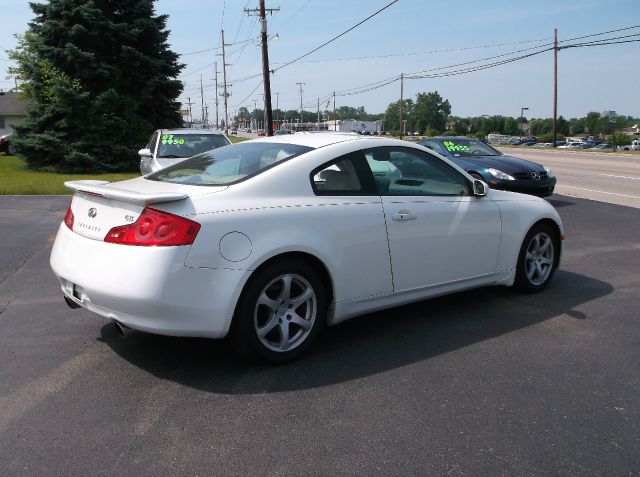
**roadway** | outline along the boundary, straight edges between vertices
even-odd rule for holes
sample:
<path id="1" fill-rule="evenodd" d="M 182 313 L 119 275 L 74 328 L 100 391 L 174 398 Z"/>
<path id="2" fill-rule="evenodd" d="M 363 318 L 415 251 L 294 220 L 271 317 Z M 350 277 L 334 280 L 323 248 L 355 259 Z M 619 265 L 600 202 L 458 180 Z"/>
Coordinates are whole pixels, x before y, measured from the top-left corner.
<path id="1" fill-rule="evenodd" d="M 557 178 L 557 184 L 555 192 L 562 195 L 633 207 L 640 208 L 640 155 L 632 154 L 599 153 L 583 152 L 567 150 L 552 150 L 521 148 L 499 148 L 503 153 L 543 164 L 553 170 Z"/>

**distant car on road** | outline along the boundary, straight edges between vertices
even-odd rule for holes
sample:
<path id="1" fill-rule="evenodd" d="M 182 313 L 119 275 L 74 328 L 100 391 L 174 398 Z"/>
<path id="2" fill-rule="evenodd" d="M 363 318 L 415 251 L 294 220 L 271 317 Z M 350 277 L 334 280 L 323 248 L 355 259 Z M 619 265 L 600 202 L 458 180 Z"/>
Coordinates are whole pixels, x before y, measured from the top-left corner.
<path id="1" fill-rule="evenodd" d="M 552 171 L 540 164 L 511 156 L 507 156 L 490 146 L 477 139 L 462 137 L 431 137 L 422 140 L 418 143 L 444 156 L 466 171 L 472 176 L 487 183 L 491 188 L 529 194 L 544 197 L 552 195 L 556 183 L 556 179 Z"/>
<path id="2" fill-rule="evenodd" d="M 140 159 L 140 170 L 143 175 L 151 173 L 203 152 L 230 144 L 229 139 L 220 131 L 197 129 L 162 129 L 154 132 L 145 147 L 138 152 Z"/>
<path id="3" fill-rule="evenodd" d="M 274 135 L 284 135 L 291 134 L 291 131 L 290 131 L 283 129 L 278 129 L 274 131 Z"/>
<path id="4" fill-rule="evenodd" d="M 613 148 L 612 146 L 606 143 L 602 143 L 590 148 L 593 150 L 612 150 Z"/>
<path id="5" fill-rule="evenodd" d="M 257 135 L 260 136 L 265 136 L 266 134 L 264 129 L 260 129 L 257 131 Z"/>

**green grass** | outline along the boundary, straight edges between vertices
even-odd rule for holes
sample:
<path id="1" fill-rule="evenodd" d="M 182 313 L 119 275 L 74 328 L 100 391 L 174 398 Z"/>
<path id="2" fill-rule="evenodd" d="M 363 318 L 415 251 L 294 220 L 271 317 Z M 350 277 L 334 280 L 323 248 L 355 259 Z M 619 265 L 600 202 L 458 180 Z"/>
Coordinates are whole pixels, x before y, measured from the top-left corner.
<path id="1" fill-rule="evenodd" d="M 0 195 L 67 195 L 72 192 L 64 187 L 64 181 L 88 179 L 96 179 L 112 182 L 134 178 L 140 176 L 138 172 L 122 173 L 88 174 L 63 174 L 47 172 L 36 172 L 28 170 L 22 160 L 14 156 L 5 156 L 0 153 Z M 231 136 L 229 138 L 233 144 L 247 140 L 248 138 Z"/>
<path id="2" fill-rule="evenodd" d="M 248 140 L 250 139 L 245 137 L 233 136 L 229 135 L 228 137 L 232 144 L 234 144 Z"/>
<path id="3" fill-rule="evenodd" d="M 62 185 L 65 181 L 87 179 L 98 179 L 112 182 L 138 177 L 139 173 L 83 174 L 62 174 L 47 172 L 36 172 L 26 169 L 24 161 L 14 156 L 6 156 L 0 155 L 0 195 L 66 195 L 72 193 Z"/>

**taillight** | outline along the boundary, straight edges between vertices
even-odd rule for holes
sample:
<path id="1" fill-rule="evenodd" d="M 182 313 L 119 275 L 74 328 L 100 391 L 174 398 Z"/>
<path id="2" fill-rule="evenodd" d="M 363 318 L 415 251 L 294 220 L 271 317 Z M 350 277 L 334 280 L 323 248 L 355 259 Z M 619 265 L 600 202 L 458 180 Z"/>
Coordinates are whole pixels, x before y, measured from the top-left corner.
<path id="1" fill-rule="evenodd" d="M 73 230 L 74 220 L 74 215 L 71 208 L 71 202 L 70 202 L 67 210 L 65 215 L 64 222 L 70 230 Z"/>
<path id="2" fill-rule="evenodd" d="M 134 223 L 112 228 L 107 234 L 104 240 L 106 242 L 126 245 L 143 246 L 175 246 L 192 244 L 202 225 L 189 219 L 151 208 L 145 208 Z"/>

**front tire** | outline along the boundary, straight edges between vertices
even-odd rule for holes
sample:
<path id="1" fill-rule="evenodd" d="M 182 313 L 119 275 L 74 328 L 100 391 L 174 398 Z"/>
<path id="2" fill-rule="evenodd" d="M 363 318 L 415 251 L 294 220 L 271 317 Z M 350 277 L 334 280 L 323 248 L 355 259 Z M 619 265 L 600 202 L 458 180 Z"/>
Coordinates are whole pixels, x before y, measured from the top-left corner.
<path id="1" fill-rule="evenodd" d="M 536 224 L 529 231 L 523 241 L 519 255 L 516 270 L 515 288 L 526 293 L 535 293 L 540 291 L 547 287 L 550 282 L 557 267 L 559 249 L 556 235 L 552 229 L 547 224 Z"/>
<path id="2" fill-rule="evenodd" d="M 321 279 L 313 268 L 304 262 L 296 260 L 285 260 L 271 264 L 259 271 L 250 280 L 242 294 L 236 310 L 230 334 L 231 343 L 240 353 L 249 358 L 276 364 L 288 362 L 296 358 L 310 347 L 325 326 L 327 305 L 325 289 Z"/>

